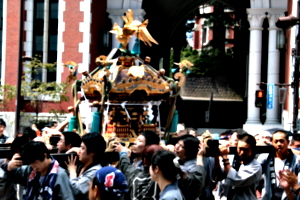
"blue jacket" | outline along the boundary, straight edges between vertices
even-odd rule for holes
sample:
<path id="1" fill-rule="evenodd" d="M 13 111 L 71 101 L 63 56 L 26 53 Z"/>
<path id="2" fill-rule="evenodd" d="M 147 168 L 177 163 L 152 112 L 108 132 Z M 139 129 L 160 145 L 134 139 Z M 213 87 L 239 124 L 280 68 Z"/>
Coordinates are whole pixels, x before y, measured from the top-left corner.
<path id="1" fill-rule="evenodd" d="M 178 181 L 174 182 L 166 186 L 162 192 L 161 192 L 159 200 L 184 200 L 184 198 L 178 186 L 178 182 L 176 182 Z"/>
<path id="2" fill-rule="evenodd" d="M 52 199 L 59 200 L 75 200 L 73 193 L 72 187 L 67 173 L 65 169 L 64 169 L 60 167 L 59 166 L 56 181 L 53 190 Z M 27 188 L 29 177 L 33 169 L 28 165 L 24 165 L 11 171 L 7 172 L 7 163 L 1 166 L 1 168 L 5 170 L 8 178 L 9 179 L 14 183 L 20 184 L 25 187 Z M 34 186 L 34 187 L 39 188 L 39 184 Z M 35 199 L 37 199 L 38 194 L 37 193 Z"/>

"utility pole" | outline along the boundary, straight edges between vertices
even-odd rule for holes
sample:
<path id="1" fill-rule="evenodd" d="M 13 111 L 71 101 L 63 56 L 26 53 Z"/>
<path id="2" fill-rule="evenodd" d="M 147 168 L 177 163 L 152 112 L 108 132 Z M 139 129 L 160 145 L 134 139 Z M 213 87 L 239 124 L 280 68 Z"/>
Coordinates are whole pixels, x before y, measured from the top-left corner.
<path id="1" fill-rule="evenodd" d="M 300 35 L 299 30 L 299 20 L 298 21 L 298 27 L 297 31 L 298 31 L 297 35 L 295 39 L 295 51 L 293 51 L 292 55 L 293 55 L 295 59 L 294 74 L 294 79 L 292 85 L 294 89 L 294 100 L 293 119 L 293 133 L 296 134 L 298 133 L 298 118 L 299 100 L 299 39 Z M 297 1 L 297 5 L 298 19 L 299 19 L 299 0 Z"/>
<path id="2" fill-rule="evenodd" d="M 20 121 L 21 95 L 21 84 L 22 80 L 23 62 L 22 56 L 23 54 L 23 19 L 24 1 L 22 0 L 20 0 L 20 13 L 19 36 L 19 51 L 18 60 L 17 85 L 16 103 L 15 126 L 15 136 L 17 136 L 19 129 Z"/>
<path id="3" fill-rule="evenodd" d="M 299 101 L 299 41 L 298 36 L 299 38 L 299 32 L 296 38 L 296 48 L 297 49 L 293 50 L 293 56 L 295 60 L 294 71 L 294 79 L 292 83 L 293 90 L 294 96 L 293 114 L 293 124 L 292 122 L 293 128 L 293 133 L 296 134 L 298 133 L 298 113 L 299 105 L 298 107 Z"/>

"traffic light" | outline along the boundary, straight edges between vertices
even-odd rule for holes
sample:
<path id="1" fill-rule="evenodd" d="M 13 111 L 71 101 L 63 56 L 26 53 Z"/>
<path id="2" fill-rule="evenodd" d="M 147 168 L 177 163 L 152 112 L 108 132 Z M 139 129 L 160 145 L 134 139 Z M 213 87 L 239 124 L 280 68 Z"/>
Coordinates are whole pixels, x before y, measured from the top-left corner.
<path id="1" fill-rule="evenodd" d="M 256 90 L 255 97 L 255 106 L 260 108 L 261 107 L 266 106 L 266 97 L 265 90 Z"/>

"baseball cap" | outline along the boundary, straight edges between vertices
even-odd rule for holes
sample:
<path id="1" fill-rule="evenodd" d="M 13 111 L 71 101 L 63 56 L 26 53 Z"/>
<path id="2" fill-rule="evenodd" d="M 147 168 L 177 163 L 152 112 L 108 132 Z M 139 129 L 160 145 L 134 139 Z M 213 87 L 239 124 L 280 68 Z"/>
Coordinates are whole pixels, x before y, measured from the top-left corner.
<path id="1" fill-rule="evenodd" d="M 106 167 L 103 167 L 96 172 L 95 177 L 98 181 L 103 187 L 106 191 L 113 193 L 117 196 L 121 196 L 124 193 L 128 192 L 128 184 L 125 175 L 119 170 L 114 167 L 108 166 L 104 166 Z"/>

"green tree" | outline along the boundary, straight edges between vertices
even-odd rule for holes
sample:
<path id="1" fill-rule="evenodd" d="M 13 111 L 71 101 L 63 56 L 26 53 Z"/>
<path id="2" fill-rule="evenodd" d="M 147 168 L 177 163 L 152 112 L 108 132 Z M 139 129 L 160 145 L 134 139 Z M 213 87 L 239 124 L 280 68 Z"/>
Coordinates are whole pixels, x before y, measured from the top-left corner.
<path id="1" fill-rule="evenodd" d="M 223 52 L 218 50 L 219 49 L 205 49 L 201 51 L 195 50 L 194 50 L 190 47 L 186 47 L 188 48 L 184 48 L 181 52 L 181 61 L 183 60 L 187 60 L 193 63 L 194 65 L 191 70 L 191 74 L 194 75 L 210 75 L 208 76 L 218 75 L 222 74 L 223 75 L 227 74 L 230 70 L 230 66 L 232 66 L 233 61 L 233 57 L 232 52 L 228 51 L 224 53 Z"/>
<path id="2" fill-rule="evenodd" d="M 25 69 L 22 77 L 21 90 L 21 95 L 23 99 L 36 113 L 35 118 L 35 123 L 39 122 L 39 113 L 41 109 L 41 106 L 50 108 L 48 102 L 54 102 L 59 103 L 64 101 L 69 102 L 69 97 L 67 94 L 70 84 L 67 82 L 58 83 L 54 82 L 44 82 L 37 78 L 37 75 L 41 73 L 45 70 L 52 72 L 56 70 L 56 63 L 42 63 L 39 57 L 34 57 L 32 60 L 24 64 Z M 9 101 L 13 100 L 16 96 L 16 86 L 6 84 L 1 86 L 0 94 L 3 98 L 0 104 L 0 109 L 3 110 Z M 59 114 L 63 114 L 64 111 L 60 110 L 51 109 L 50 113 L 57 117 Z M 30 117 L 29 115 L 26 116 Z"/>

